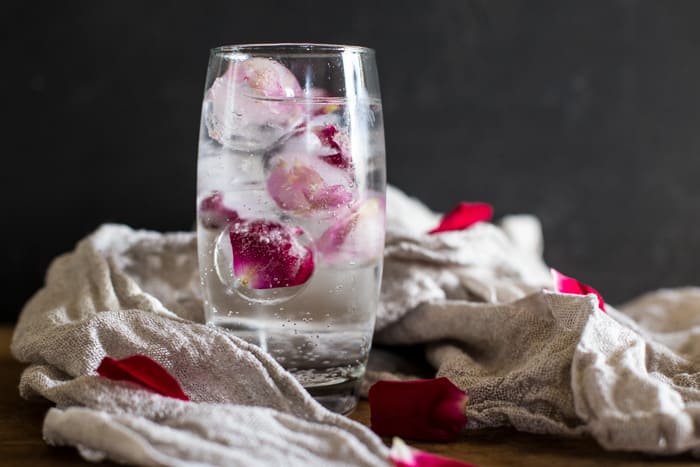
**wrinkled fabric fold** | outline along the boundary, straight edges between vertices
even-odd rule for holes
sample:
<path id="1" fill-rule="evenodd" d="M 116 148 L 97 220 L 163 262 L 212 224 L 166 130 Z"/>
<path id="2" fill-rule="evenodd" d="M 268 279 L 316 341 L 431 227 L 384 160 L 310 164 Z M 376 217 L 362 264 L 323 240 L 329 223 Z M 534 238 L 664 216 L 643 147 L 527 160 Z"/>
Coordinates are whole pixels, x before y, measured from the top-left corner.
<path id="1" fill-rule="evenodd" d="M 217 328 L 199 324 L 186 318 L 201 319 L 201 302 L 195 294 L 197 277 L 193 235 L 133 231 L 123 226 L 107 225 L 77 245 L 76 250 L 55 260 L 47 273 L 46 286 L 27 303 L 13 334 L 12 351 L 15 357 L 30 364 L 21 377 L 19 388 L 23 398 L 44 397 L 58 405 L 46 417 L 42 433 L 47 443 L 75 445 L 88 460 L 106 458 L 141 465 L 279 465 L 282 458 L 289 465 L 388 465 L 388 450 L 369 429 L 340 415 L 329 412 L 312 399 L 299 383 L 265 352 Z M 120 358 L 136 354 L 147 355 L 176 377 L 193 402 L 185 402 L 143 390 L 128 382 L 114 382 L 96 375 L 95 370 L 105 355 Z"/>
<path id="2" fill-rule="evenodd" d="M 388 228 L 382 303 L 375 342 L 388 346 L 426 344 L 426 356 L 436 371 L 470 393 L 468 428 L 512 426 L 521 431 L 568 436 L 591 435 L 606 449 L 665 454 L 689 452 L 700 456 L 700 387 L 700 289 L 690 287 L 652 292 L 620 307 L 619 311 L 607 304 L 608 315 L 600 313 L 595 295 L 575 295 L 556 293 L 552 278 L 541 257 L 543 246 L 540 223 L 532 216 L 506 216 L 499 225 L 481 224 L 460 232 L 448 232 L 433 236 L 421 235 L 426 223 L 435 222 L 433 214 L 417 200 L 394 193 L 389 196 L 389 219 L 396 220 Z M 419 222 L 411 225 L 409 213 L 414 211 Z"/>
<path id="3" fill-rule="evenodd" d="M 539 221 L 530 215 L 506 216 L 498 224 L 480 223 L 466 229 L 428 235 L 441 218 L 418 201 L 391 187 L 387 194 L 387 229 L 384 275 L 375 339 L 393 357 L 376 359 L 365 380 L 415 378 L 400 362 L 402 345 L 423 346 L 434 376 L 445 376 L 470 394 L 468 429 L 507 425 L 528 432 L 570 436 L 591 435 L 606 449 L 668 454 L 700 451 L 700 352 L 700 288 L 655 291 L 617 309 L 607 304 L 607 315 L 598 311 L 595 296 L 554 293 L 552 278 L 542 259 L 543 240 Z M 18 387 L 23 398 L 43 397 L 56 403 L 44 421 L 44 438 L 50 443 L 76 446 L 87 460 L 110 459 L 144 465 L 278 465 L 283 457 L 287 465 L 389 465 L 387 447 L 365 427 L 322 408 L 268 354 L 220 329 L 204 325 L 194 234 L 135 231 L 122 225 L 105 225 L 79 243 L 74 251 L 57 258 L 48 270 L 45 286 L 25 305 L 13 335 L 12 352 L 18 360 L 28 363 Z M 96 376 L 95 370 L 105 354 L 117 359 L 136 354 L 149 356 L 176 377 L 193 402 L 183 402 Z"/>

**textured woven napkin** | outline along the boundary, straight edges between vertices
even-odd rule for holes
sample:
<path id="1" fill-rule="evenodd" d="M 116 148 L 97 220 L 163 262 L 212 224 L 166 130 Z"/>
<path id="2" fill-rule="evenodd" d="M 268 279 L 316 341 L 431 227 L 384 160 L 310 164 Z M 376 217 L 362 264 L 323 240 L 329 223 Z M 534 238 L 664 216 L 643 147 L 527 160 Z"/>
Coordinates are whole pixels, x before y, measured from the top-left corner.
<path id="1" fill-rule="evenodd" d="M 44 421 L 44 437 L 49 443 L 75 445 L 88 460 L 106 458 L 146 465 L 386 465 L 387 449 L 369 430 L 341 416 L 330 413 L 310 398 L 293 378 L 262 351 L 218 329 L 198 324 L 202 318 L 194 235 L 134 231 L 124 226 L 106 225 L 79 243 L 74 251 L 55 260 L 47 273 L 46 284 L 25 306 L 13 336 L 12 351 L 16 358 L 30 364 L 23 374 L 19 390 L 24 397 L 42 396 L 56 403 Z M 598 310 L 595 296 L 575 296 L 542 291 L 553 284 L 541 257 L 542 241 L 538 220 L 529 216 L 507 216 L 499 226 L 482 223 L 463 231 L 426 236 L 439 217 L 417 201 L 392 188 L 388 192 L 387 243 L 382 298 L 375 339 L 386 346 L 426 343 L 427 356 L 440 376 L 446 376 L 470 392 L 470 427 L 512 425 L 523 431 L 569 435 L 588 433 L 609 449 L 665 453 L 700 450 L 700 438 L 694 427 L 700 425 L 700 292 L 696 288 L 655 292 L 617 310 L 608 305 L 608 315 Z M 193 402 L 184 402 L 97 377 L 94 370 L 105 355 L 118 358 L 138 353 L 148 355 L 176 376 Z M 368 382 L 379 377 L 400 377 L 381 367 L 369 373 Z"/>
<path id="2" fill-rule="evenodd" d="M 303 466 L 386 465 L 388 450 L 368 428 L 330 412 L 315 402 L 293 378 L 263 351 L 216 328 L 196 323 L 188 319 L 201 320 L 201 301 L 198 297 L 195 238 L 192 234 L 160 234 L 152 232 L 137 232 L 122 226 L 106 225 L 78 244 L 76 250 L 55 260 L 47 273 L 46 286 L 25 305 L 13 336 L 12 351 L 17 359 L 31 363 L 22 376 L 19 389 L 23 397 L 43 396 L 58 405 L 46 415 L 42 434 L 48 443 L 75 445 L 86 459 L 95 460 L 106 458 L 141 465 L 183 466 L 222 465 Z M 157 361 L 178 379 L 192 402 L 176 400 L 97 376 L 94 371 L 105 354 L 120 358 L 141 353 Z"/>
<path id="3" fill-rule="evenodd" d="M 607 304 L 607 315 L 599 310 L 596 297 L 562 294 L 545 291 L 542 287 L 554 288 L 541 257 L 542 239 L 539 223 L 533 216 L 507 216 L 499 227 L 482 223 L 464 231 L 427 236 L 423 233 L 436 224 L 436 216 L 418 201 L 392 191 L 388 204 L 392 210 L 386 248 L 383 305 L 374 342 L 390 345 L 426 343 L 428 360 L 437 370 L 437 376 L 445 376 L 469 392 L 469 428 L 511 425 L 522 431 L 563 435 L 591 434 L 605 448 L 667 454 L 688 451 L 700 456 L 700 288 L 662 290 L 648 294 L 616 310 Z M 383 372 L 368 375 L 373 379 L 392 376 Z"/>

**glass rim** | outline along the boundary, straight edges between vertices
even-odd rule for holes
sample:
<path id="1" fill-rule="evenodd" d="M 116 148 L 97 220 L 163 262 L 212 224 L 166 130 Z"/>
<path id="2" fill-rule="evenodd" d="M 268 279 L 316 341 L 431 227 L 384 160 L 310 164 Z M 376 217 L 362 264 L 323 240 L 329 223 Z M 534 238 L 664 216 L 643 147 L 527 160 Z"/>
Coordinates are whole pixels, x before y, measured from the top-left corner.
<path id="1" fill-rule="evenodd" d="M 358 54 L 371 55 L 375 54 L 374 49 L 362 46 L 353 45 L 318 43 L 305 43 L 283 42 L 281 43 L 260 43 L 242 44 L 224 45 L 211 48 L 210 52 L 212 56 L 224 56 L 237 53 L 254 55 L 261 54 L 271 54 L 281 56 L 286 56 L 307 55 L 312 54 L 324 56 L 332 56 L 347 52 Z"/>

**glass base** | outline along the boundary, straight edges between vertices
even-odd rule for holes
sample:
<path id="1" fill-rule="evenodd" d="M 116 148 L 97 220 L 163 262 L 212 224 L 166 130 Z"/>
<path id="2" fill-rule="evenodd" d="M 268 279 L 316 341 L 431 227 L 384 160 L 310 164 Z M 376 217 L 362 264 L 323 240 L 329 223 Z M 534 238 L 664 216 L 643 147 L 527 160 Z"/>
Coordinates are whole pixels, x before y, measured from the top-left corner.
<path id="1" fill-rule="evenodd" d="M 342 414 L 350 413 L 357 404 L 357 389 L 365 370 L 367 347 L 356 344 L 366 338 L 364 332 L 339 330 L 335 332 L 317 329 L 309 331 L 303 329 L 304 323 L 296 327 L 294 334 L 257 329 L 247 329 L 233 321 L 218 320 L 209 323 L 223 328 L 240 338 L 265 350 L 283 367 L 289 371 L 310 394 L 314 398 L 325 407 L 334 412 Z"/>
<path id="2" fill-rule="evenodd" d="M 305 388 L 314 399 L 329 410 L 341 414 L 346 415 L 353 411 L 357 405 L 358 399 L 356 394 L 357 390 L 358 380 L 353 380 L 331 385 L 311 387 Z"/>

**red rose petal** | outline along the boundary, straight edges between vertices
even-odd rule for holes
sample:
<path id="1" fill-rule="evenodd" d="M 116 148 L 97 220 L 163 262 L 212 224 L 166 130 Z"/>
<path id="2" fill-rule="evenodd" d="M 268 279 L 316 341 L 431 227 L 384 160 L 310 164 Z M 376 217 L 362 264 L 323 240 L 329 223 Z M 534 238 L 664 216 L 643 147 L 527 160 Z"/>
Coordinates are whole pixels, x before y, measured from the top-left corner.
<path id="1" fill-rule="evenodd" d="M 323 145 L 337 151 L 332 154 L 320 156 L 323 161 L 329 164 L 344 170 L 350 167 L 351 163 L 346 151 L 344 151 L 338 140 L 338 128 L 334 125 L 330 124 L 317 129 L 314 131 Z"/>
<path id="2" fill-rule="evenodd" d="M 189 397 L 185 394 L 177 380 L 166 370 L 158 363 L 146 356 L 142 355 L 135 355 L 119 360 L 105 356 L 96 370 L 99 375 L 108 379 L 118 381 L 129 381 L 138 385 L 146 389 L 164 396 L 171 397 L 189 402 Z"/>
<path id="3" fill-rule="evenodd" d="M 341 169 L 346 169 L 350 167 L 349 161 L 341 152 L 335 154 L 320 156 L 322 160 L 330 165 L 337 167 Z"/>
<path id="4" fill-rule="evenodd" d="M 444 215 L 438 227 L 428 232 L 430 234 L 435 234 L 440 232 L 462 230 L 467 228 L 478 222 L 487 222 L 491 220 L 493 215 L 493 208 L 490 204 L 484 203 L 474 203 L 460 202 L 458 206 L 448 213 Z"/>
<path id="5" fill-rule="evenodd" d="M 573 278 L 567 276 L 552 268 L 550 269 L 555 281 L 556 290 L 561 293 L 584 295 L 593 294 L 598 298 L 599 308 L 601 311 L 606 312 L 605 305 L 602 295 L 592 287 Z"/>
<path id="6" fill-rule="evenodd" d="M 447 441 L 455 439 L 464 428 L 467 421 L 464 408 L 468 400 L 466 393 L 454 385 L 449 379 L 444 377 L 430 380 L 396 381 L 379 381 L 370 388 L 368 397 L 371 411 L 371 428 L 378 434 L 384 436 L 399 436 L 410 439 Z"/>
<path id="7" fill-rule="evenodd" d="M 240 220 L 230 226 L 229 233 L 233 256 L 233 263 L 234 275 L 240 280 L 242 285 L 254 289 L 268 289 L 282 287 L 290 287 L 300 285 L 308 281 L 314 269 L 314 263 L 313 254 L 310 248 L 303 245 L 299 239 L 305 232 L 299 228 L 293 229 L 276 222 L 259 219 L 251 221 Z"/>
<path id="8" fill-rule="evenodd" d="M 409 447 L 400 438 L 394 438 L 389 457 L 396 467 L 476 467 L 472 464 L 469 464 L 453 459 L 443 457 Z"/>
<path id="9" fill-rule="evenodd" d="M 340 150 L 340 144 L 334 140 L 334 136 L 339 132 L 336 126 L 332 124 L 330 124 L 323 127 L 319 128 L 315 131 L 321 143 L 334 149 Z"/>
<path id="10" fill-rule="evenodd" d="M 201 223 L 207 228 L 214 229 L 218 229 L 223 227 L 229 223 L 238 220 L 239 216 L 237 212 L 226 207 L 223 203 L 223 196 L 220 192 L 216 191 L 202 200 L 199 207 L 199 215 Z"/>

